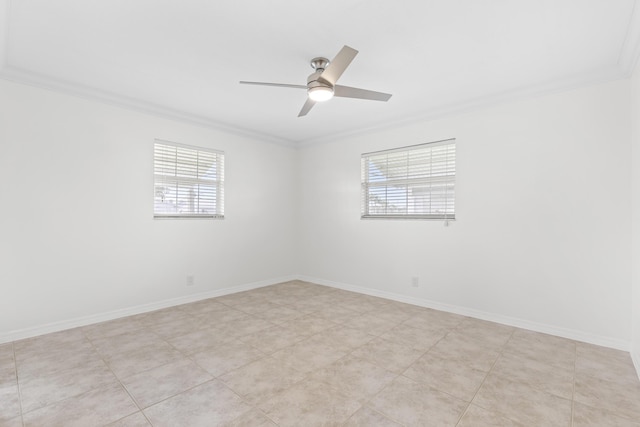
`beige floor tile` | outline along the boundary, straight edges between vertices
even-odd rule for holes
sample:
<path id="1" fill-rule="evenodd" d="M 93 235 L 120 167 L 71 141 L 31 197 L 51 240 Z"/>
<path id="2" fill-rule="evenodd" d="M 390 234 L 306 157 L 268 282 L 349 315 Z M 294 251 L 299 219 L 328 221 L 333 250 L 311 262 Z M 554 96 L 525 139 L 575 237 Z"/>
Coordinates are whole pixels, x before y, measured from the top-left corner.
<path id="1" fill-rule="evenodd" d="M 430 309 L 425 309 L 425 311 L 415 313 L 404 322 L 407 325 L 419 328 L 452 329 L 458 326 L 466 317 L 459 315 L 439 311 Z"/>
<path id="2" fill-rule="evenodd" d="M 419 358 L 424 352 L 380 338 L 377 338 L 353 351 L 353 355 L 367 360 L 387 370 L 398 374 L 402 372 Z"/>
<path id="3" fill-rule="evenodd" d="M 369 300 L 362 298 L 356 298 L 348 300 L 338 301 L 338 304 L 342 307 L 354 311 L 361 313 L 371 312 L 380 308 L 387 304 L 386 302 L 381 302 L 374 300 Z"/>
<path id="4" fill-rule="evenodd" d="M 455 359 L 443 358 L 429 352 L 421 357 L 406 370 L 403 375 L 418 382 L 425 384 L 440 391 L 445 392 L 467 402 L 471 401 L 488 373 L 483 371 L 477 370 Z"/>
<path id="5" fill-rule="evenodd" d="M 576 345 L 574 341 L 563 338 L 521 329 L 516 329 L 512 336 L 504 347 L 504 352 L 520 355 L 543 363 L 555 365 L 567 369 L 573 369 L 575 365 L 576 355 Z"/>
<path id="6" fill-rule="evenodd" d="M 218 326 L 241 319 L 245 318 L 250 315 L 246 313 L 224 305 L 224 309 L 206 312 L 198 315 L 193 315 L 206 327 L 214 327 Z"/>
<path id="7" fill-rule="evenodd" d="M 537 426 L 569 426 L 571 421 L 571 401 L 530 387 L 524 384 L 515 382 L 490 374 L 484 382 L 474 399 L 473 404 L 490 411 L 502 414 L 506 417 L 526 425 Z"/>
<path id="8" fill-rule="evenodd" d="M 18 363 L 18 373 L 21 381 L 26 382 L 39 377 L 52 375 L 59 371 L 65 370 L 86 365 L 97 360 L 101 360 L 101 357 L 88 342 L 86 346 L 70 348 L 65 351 L 61 349 L 55 350 L 48 354 L 30 357 Z"/>
<path id="9" fill-rule="evenodd" d="M 264 298 L 273 303 L 295 309 L 296 305 L 298 305 L 303 298 L 299 296 L 284 293 L 280 292 L 276 292 L 269 295 Z M 306 311 L 305 314 L 309 314 Z"/>
<path id="10" fill-rule="evenodd" d="M 333 389 L 326 384 L 311 380 L 304 380 L 266 400 L 259 404 L 259 408 L 280 427 L 319 426 L 340 426 L 354 413 L 359 409 L 360 405 L 357 400 L 351 398 L 338 390 Z"/>
<path id="11" fill-rule="evenodd" d="M 388 371 L 363 359 L 349 355 L 311 374 L 309 378 L 325 383 L 334 388 L 339 390 L 348 396 L 357 400 L 363 404 L 397 377 L 397 374 Z"/>
<path id="12" fill-rule="evenodd" d="M 20 391 L 22 402 L 22 411 L 27 412 L 75 396 L 82 394 L 92 389 L 107 387 L 117 383 L 117 379 L 101 359 L 97 359 L 83 365 L 59 371 L 47 376 L 38 376 L 24 382 L 20 381 Z"/>
<path id="13" fill-rule="evenodd" d="M 448 333 L 448 330 L 444 329 L 430 329 L 416 328 L 405 324 L 401 324 L 391 329 L 380 336 L 381 338 L 419 350 L 423 351 L 427 351 Z"/>
<path id="14" fill-rule="evenodd" d="M 263 301 L 264 299 L 260 297 L 255 295 L 250 291 L 243 291 L 245 292 L 240 292 L 217 297 L 214 300 L 215 302 L 224 304 L 230 306 L 236 306 L 250 304 L 257 301 Z"/>
<path id="15" fill-rule="evenodd" d="M 122 381 L 123 384 L 141 408 L 145 408 L 160 401 L 208 381 L 214 378 L 190 359 L 183 359 L 172 363 L 154 368 L 133 376 L 126 378 Z"/>
<path id="16" fill-rule="evenodd" d="M 115 354 L 105 358 L 105 360 L 115 375 L 121 379 L 143 372 L 149 369 L 182 359 L 184 355 L 165 342 L 159 342 L 149 345 L 143 346 L 137 349 Z"/>
<path id="17" fill-rule="evenodd" d="M 401 376 L 395 380 L 368 403 L 368 406 L 390 418 L 406 426 L 455 426 L 468 403 L 436 390 L 425 385 Z"/>
<path id="18" fill-rule="evenodd" d="M 0 427 L 22 427 L 21 406 L 26 425 L 139 426 L 160 425 L 211 426 L 340 425 L 353 426 L 436 425 L 481 426 L 569 426 L 571 415 L 575 426 L 632 426 L 640 424 L 640 383 L 628 353 L 489 322 L 296 280 L 248 291 L 0 345 Z M 142 414 L 131 395 L 145 408 Z M 120 380 L 128 387 L 130 394 L 119 385 Z"/>
<path id="19" fill-rule="evenodd" d="M 346 308 L 336 304 L 332 304 L 330 305 L 323 305 L 319 310 L 314 313 L 314 316 L 320 317 L 331 321 L 337 323 L 342 323 L 356 316 L 360 315 L 360 313 L 356 311 Z"/>
<path id="20" fill-rule="evenodd" d="M 151 327 L 157 325 L 175 322 L 186 317 L 194 317 L 182 310 L 177 307 L 171 307 L 163 309 L 142 314 L 141 321 L 146 327 Z"/>
<path id="21" fill-rule="evenodd" d="M 255 315 L 257 316 L 264 312 L 284 307 L 264 299 L 258 299 L 249 303 L 238 305 L 235 308 L 239 310 L 251 315 Z"/>
<path id="22" fill-rule="evenodd" d="M 344 425 L 344 427 L 400 427 L 402 426 L 368 407 L 365 406 L 352 415 Z"/>
<path id="23" fill-rule="evenodd" d="M 15 381 L 17 377 L 17 372 L 15 366 L 15 362 L 11 361 L 6 363 L 2 366 L 0 366 L 0 384 L 9 381 Z"/>
<path id="24" fill-rule="evenodd" d="M 258 317 L 248 315 L 243 318 L 217 326 L 218 329 L 227 335 L 236 338 L 255 333 L 272 327 L 274 324 Z"/>
<path id="25" fill-rule="evenodd" d="M 344 349 L 339 349 L 321 340 L 311 337 L 276 352 L 271 355 L 271 356 L 289 365 L 299 371 L 307 373 L 319 369 L 328 365 L 348 354 Z"/>
<path id="26" fill-rule="evenodd" d="M 316 334 L 314 337 L 325 342 L 329 345 L 336 348 L 345 350 L 345 351 L 354 349 L 363 345 L 371 341 L 377 337 L 369 334 L 364 331 L 343 326 L 337 326 Z"/>
<path id="27" fill-rule="evenodd" d="M 144 410 L 145 415 L 149 418 L 154 427 L 177 427 L 181 426 L 190 427 L 203 427 L 223 425 L 236 419 L 245 413 L 251 410 L 250 406 L 243 402 L 240 397 L 217 380 L 212 380 L 161 402 Z"/>
<path id="28" fill-rule="evenodd" d="M 66 348 L 71 347 L 79 342 L 83 344 L 87 342 L 86 337 L 81 328 L 73 328 L 75 329 L 66 330 L 17 341 L 14 344 L 15 353 L 18 360 L 22 360 L 34 356 L 41 356 L 53 350 L 55 351 L 59 347 Z"/>
<path id="29" fill-rule="evenodd" d="M 390 330 L 398 324 L 396 323 L 390 322 L 377 316 L 373 313 L 365 313 L 349 319 L 342 323 L 345 326 L 352 328 L 361 330 L 369 334 L 379 336 Z"/>
<path id="30" fill-rule="evenodd" d="M 624 417 L 636 420 L 640 420 L 640 382 L 631 383 L 612 381 L 590 376 L 580 372 L 576 372 L 574 399 L 577 402 L 614 413 Z"/>
<path id="31" fill-rule="evenodd" d="M 9 420 L 20 416 L 21 410 L 18 388 L 18 384 L 15 378 L 0 382 L 0 421 L 9 421 Z"/>
<path id="32" fill-rule="evenodd" d="M 257 314 L 256 315 L 263 319 L 276 324 L 280 324 L 288 322 L 301 317 L 305 316 L 305 313 L 299 311 L 289 307 L 275 304 L 273 304 L 273 307 Z"/>
<path id="33" fill-rule="evenodd" d="M 239 417 L 232 421 L 223 423 L 221 427 L 279 427 L 258 409 L 254 409 L 250 411 L 245 413 Z"/>
<path id="34" fill-rule="evenodd" d="M 305 315 L 315 314 L 318 311 L 325 307 L 325 303 L 320 302 L 309 298 L 316 298 L 314 297 L 308 297 L 306 298 L 301 298 L 286 305 L 289 306 L 288 307 L 297 311 Z"/>
<path id="35" fill-rule="evenodd" d="M 318 317 L 308 315 L 303 317 L 282 323 L 280 325 L 290 329 L 301 335 L 312 335 L 331 328 L 337 326 L 337 324 L 329 320 Z"/>
<path id="36" fill-rule="evenodd" d="M 632 385 L 638 383 L 638 376 L 629 353 L 618 350 L 582 343 L 577 343 L 576 360 L 576 372 L 585 374 L 610 381 L 625 383 Z"/>
<path id="37" fill-rule="evenodd" d="M 389 300 L 386 307 L 400 310 L 406 313 L 411 317 L 419 316 L 424 314 L 429 311 L 433 311 L 434 310 L 424 307 L 410 304 L 398 301 Z"/>
<path id="38" fill-rule="evenodd" d="M 14 356 L 14 350 L 13 343 L 6 343 L 0 345 L 0 369 L 8 364 L 12 365 L 15 363 Z"/>
<path id="39" fill-rule="evenodd" d="M 456 427 L 527 427 L 527 426 L 507 418 L 496 412 L 489 411 L 471 404 L 467 409 L 465 413 Z"/>
<path id="40" fill-rule="evenodd" d="M 289 328 L 274 326 L 267 329 L 251 334 L 240 337 L 239 340 L 255 347 L 267 354 L 269 354 L 292 345 L 305 339 L 307 336 L 299 334 Z"/>
<path id="41" fill-rule="evenodd" d="M 0 417 L 0 427 L 23 427 L 22 417 L 20 416 L 14 418 L 8 419 L 2 419 L 2 417 Z"/>
<path id="42" fill-rule="evenodd" d="M 509 326 L 503 325 L 493 322 L 486 321 L 478 319 L 466 318 L 456 327 L 456 331 L 466 334 L 490 343 L 498 347 L 504 346 L 511 336 L 516 328 Z"/>
<path id="43" fill-rule="evenodd" d="M 526 357 L 505 353 L 497 361 L 491 372 L 492 374 L 497 375 L 515 382 L 522 383 L 534 388 L 568 399 L 573 399 L 573 388 L 574 374 L 573 370 L 560 367 L 539 362 Z"/>
<path id="44" fill-rule="evenodd" d="M 192 359 L 200 366 L 215 377 L 222 375 L 230 371 L 238 368 L 265 356 L 265 354 L 256 348 L 240 341 L 236 340 L 212 349 L 192 355 Z"/>
<path id="45" fill-rule="evenodd" d="M 168 339 L 168 343 L 183 353 L 188 355 L 204 351 L 211 348 L 215 348 L 225 344 L 236 339 L 227 333 L 215 328 L 208 328 L 206 329 L 198 330 L 184 335 Z"/>
<path id="46" fill-rule="evenodd" d="M 219 378 L 222 381 L 230 388 L 249 402 L 254 405 L 273 396 L 305 378 L 305 374 L 299 371 L 282 361 L 269 357 L 265 357 L 226 374 Z"/>
<path id="47" fill-rule="evenodd" d="M 151 425 L 146 418 L 140 411 L 131 415 L 125 417 L 113 423 L 107 425 L 106 427 L 151 427 Z"/>
<path id="48" fill-rule="evenodd" d="M 622 418 L 615 414 L 575 402 L 574 401 L 573 418 L 573 427 L 640 427 L 640 420 L 633 420 Z"/>
<path id="49" fill-rule="evenodd" d="M 450 359 L 466 365 L 474 369 L 482 371 L 489 371 L 499 356 L 499 346 L 478 340 L 468 335 L 458 332 L 453 331 L 446 336 L 432 347 L 429 351 L 432 354 L 444 359 Z"/>
<path id="50" fill-rule="evenodd" d="M 576 342 L 576 352 L 577 356 L 598 361 L 605 360 L 612 362 L 618 362 L 624 364 L 631 362 L 631 358 L 628 352 L 596 345 L 582 342 Z"/>
<path id="51" fill-rule="evenodd" d="M 141 318 L 133 319 L 127 317 L 100 323 L 83 327 L 82 331 L 90 341 L 107 338 L 113 336 L 129 333 L 143 329 L 145 325 Z"/>
<path id="52" fill-rule="evenodd" d="M 139 329 L 139 330 L 92 340 L 92 343 L 97 352 L 106 358 L 124 353 L 138 350 L 143 347 L 166 344 L 163 339 L 145 329 Z"/>
<path id="53" fill-rule="evenodd" d="M 24 414 L 24 427 L 58 426 L 73 427 L 83 427 L 102 426 L 139 411 L 127 392 L 118 384 L 110 387 L 94 389 L 76 397 L 67 399 L 46 407 Z"/>
<path id="54" fill-rule="evenodd" d="M 187 334 L 198 330 L 207 328 L 209 324 L 193 316 L 187 315 L 182 315 L 182 317 L 178 317 L 169 322 L 158 323 L 148 326 L 146 329 L 163 339 L 168 339 Z"/>
<path id="55" fill-rule="evenodd" d="M 219 302 L 212 298 L 178 306 L 177 308 L 183 312 L 192 315 L 199 315 L 211 312 L 228 310 L 228 306 Z"/>
<path id="56" fill-rule="evenodd" d="M 377 316 L 379 318 L 396 325 L 408 320 L 411 316 L 410 314 L 401 310 L 391 307 L 384 305 L 379 308 L 373 311 Z"/>

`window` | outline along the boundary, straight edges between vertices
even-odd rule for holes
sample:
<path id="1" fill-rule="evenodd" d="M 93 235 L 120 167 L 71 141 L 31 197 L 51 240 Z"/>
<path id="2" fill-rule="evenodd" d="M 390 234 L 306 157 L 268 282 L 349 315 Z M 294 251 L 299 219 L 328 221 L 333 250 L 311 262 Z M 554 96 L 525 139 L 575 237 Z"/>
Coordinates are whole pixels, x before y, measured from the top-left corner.
<path id="1" fill-rule="evenodd" d="M 157 140 L 154 144 L 154 218 L 224 218 L 224 152 L 188 146 Z"/>
<path id="2" fill-rule="evenodd" d="M 425 219 L 455 219 L 455 139 L 446 140 L 395 149 L 363 154 L 361 160 L 362 186 L 362 218 L 402 218 Z"/>

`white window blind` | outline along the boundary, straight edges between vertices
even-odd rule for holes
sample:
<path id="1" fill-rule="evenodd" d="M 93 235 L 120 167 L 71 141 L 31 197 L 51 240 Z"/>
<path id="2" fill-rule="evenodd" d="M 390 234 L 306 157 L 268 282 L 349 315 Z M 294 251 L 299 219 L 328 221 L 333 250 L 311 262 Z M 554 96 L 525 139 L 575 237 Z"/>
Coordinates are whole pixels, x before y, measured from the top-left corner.
<path id="1" fill-rule="evenodd" d="M 427 219 L 455 219 L 455 139 L 451 139 L 407 147 L 363 154 L 361 158 L 362 188 L 362 218 L 404 218 Z"/>
<path id="2" fill-rule="evenodd" d="M 154 144 L 154 218 L 224 218 L 224 153 L 219 151 L 183 145 L 164 141 L 156 140 Z"/>

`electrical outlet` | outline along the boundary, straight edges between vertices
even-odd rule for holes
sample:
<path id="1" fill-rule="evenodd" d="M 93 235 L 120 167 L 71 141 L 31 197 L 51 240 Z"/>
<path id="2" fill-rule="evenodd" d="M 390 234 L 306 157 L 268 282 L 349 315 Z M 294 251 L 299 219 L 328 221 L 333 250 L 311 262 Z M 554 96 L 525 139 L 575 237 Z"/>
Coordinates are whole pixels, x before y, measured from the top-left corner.
<path id="1" fill-rule="evenodd" d="M 419 277 L 417 276 L 413 276 L 411 280 L 411 283 L 412 287 L 419 287 Z"/>
<path id="2" fill-rule="evenodd" d="M 194 286 L 195 284 L 195 276 L 191 275 L 188 275 L 186 279 L 186 286 Z"/>

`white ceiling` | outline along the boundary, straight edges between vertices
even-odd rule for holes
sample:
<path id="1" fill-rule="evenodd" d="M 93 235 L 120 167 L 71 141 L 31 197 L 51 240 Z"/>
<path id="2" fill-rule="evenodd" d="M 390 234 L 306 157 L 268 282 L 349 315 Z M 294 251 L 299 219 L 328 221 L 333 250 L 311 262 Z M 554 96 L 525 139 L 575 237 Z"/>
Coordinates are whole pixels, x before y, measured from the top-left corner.
<path id="1" fill-rule="evenodd" d="M 0 21 L 7 26 L 0 36 L 0 54 L 4 57 L 0 77 L 97 98 L 114 103 L 286 143 L 304 143 L 461 110 L 498 101 L 628 76 L 638 56 L 640 36 L 640 6 L 633 0 L 325 0 L 319 3 L 297 0 L 0 0 Z M 346 44 L 361 51 L 338 83 L 394 94 L 388 103 L 339 98 L 318 105 L 305 117 L 296 117 L 307 96 L 304 90 L 240 85 L 239 80 L 305 84 L 311 57 L 320 56 L 332 57 Z"/>

